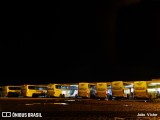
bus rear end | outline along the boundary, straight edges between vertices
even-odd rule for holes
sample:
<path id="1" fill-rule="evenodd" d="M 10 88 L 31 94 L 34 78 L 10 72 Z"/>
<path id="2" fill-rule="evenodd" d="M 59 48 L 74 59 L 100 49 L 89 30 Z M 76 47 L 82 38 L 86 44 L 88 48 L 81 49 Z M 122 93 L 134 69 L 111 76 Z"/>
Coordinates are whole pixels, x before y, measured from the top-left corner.
<path id="1" fill-rule="evenodd" d="M 34 85 L 34 86 L 27 87 L 29 88 L 29 92 L 30 90 L 32 94 L 32 97 L 46 97 L 47 93 L 47 86 L 38 85 Z"/>
<path id="2" fill-rule="evenodd" d="M 62 92 L 61 85 L 59 84 L 49 84 L 48 86 L 47 93 L 47 97 L 62 97 Z"/>
<path id="3" fill-rule="evenodd" d="M 139 98 L 144 99 L 149 99 L 149 95 L 147 91 L 147 85 L 146 81 L 135 81 L 134 84 L 134 97 L 135 99 Z"/>
<path id="4" fill-rule="evenodd" d="M 21 93 L 21 87 L 19 86 L 3 86 L 2 91 L 3 97 L 19 97 Z"/>
<path id="5" fill-rule="evenodd" d="M 79 83 L 78 88 L 78 97 L 86 98 L 90 98 L 90 94 L 89 83 Z"/>
<path id="6" fill-rule="evenodd" d="M 47 93 L 47 86 L 45 87 L 46 86 L 34 85 L 23 85 L 21 88 L 21 95 L 24 97 L 38 97 L 42 96 L 45 97 Z"/>
<path id="7" fill-rule="evenodd" d="M 124 88 L 123 83 L 122 81 L 115 81 L 113 82 L 112 83 L 112 97 L 115 97 L 116 99 L 119 98 L 125 98 L 124 92 Z"/>
<path id="8" fill-rule="evenodd" d="M 97 83 L 96 86 L 96 98 L 99 98 L 102 99 L 100 98 L 105 99 L 107 96 L 107 83 Z"/>

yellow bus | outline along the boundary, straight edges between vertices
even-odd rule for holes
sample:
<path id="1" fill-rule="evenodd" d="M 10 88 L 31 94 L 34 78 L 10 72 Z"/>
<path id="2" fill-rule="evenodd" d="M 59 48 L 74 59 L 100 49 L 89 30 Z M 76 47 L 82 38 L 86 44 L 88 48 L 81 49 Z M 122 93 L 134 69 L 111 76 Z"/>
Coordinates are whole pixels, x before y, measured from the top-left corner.
<path id="1" fill-rule="evenodd" d="M 134 97 L 135 99 L 140 98 L 144 98 L 149 99 L 150 96 L 149 95 L 147 89 L 147 85 L 146 81 L 134 81 Z"/>
<path id="2" fill-rule="evenodd" d="M 107 83 L 96 83 L 96 98 L 102 98 L 103 99 L 107 98 Z"/>
<path id="3" fill-rule="evenodd" d="M 26 97 L 46 97 L 47 93 L 47 86 L 43 85 L 23 85 L 21 88 L 21 96 Z"/>
<path id="4" fill-rule="evenodd" d="M 65 97 L 65 96 L 62 92 L 62 85 L 60 84 L 52 84 L 51 82 L 48 86 L 47 93 L 47 97 Z"/>
<path id="5" fill-rule="evenodd" d="M 2 89 L 2 97 L 19 97 L 21 93 L 21 87 L 19 86 L 3 86 Z"/>
<path id="6" fill-rule="evenodd" d="M 80 82 L 78 86 L 78 97 L 87 98 L 95 98 L 96 96 L 96 84 L 94 83 L 90 83 Z"/>
<path id="7" fill-rule="evenodd" d="M 113 81 L 112 84 L 111 88 L 112 86 L 112 99 L 113 97 L 118 98 L 124 98 L 125 96 L 124 90 L 123 81 Z"/>

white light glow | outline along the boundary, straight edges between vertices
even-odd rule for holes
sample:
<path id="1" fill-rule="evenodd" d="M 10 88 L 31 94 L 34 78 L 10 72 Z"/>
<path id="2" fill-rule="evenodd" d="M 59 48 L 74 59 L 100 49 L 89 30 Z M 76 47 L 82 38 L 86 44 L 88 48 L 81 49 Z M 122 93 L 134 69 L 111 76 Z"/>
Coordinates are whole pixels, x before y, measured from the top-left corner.
<path id="1" fill-rule="evenodd" d="M 160 83 L 150 83 L 150 85 L 160 85 Z"/>
<path id="2" fill-rule="evenodd" d="M 155 89 L 147 89 L 148 92 L 155 92 L 157 90 Z"/>
<path id="3" fill-rule="evenodd" d="M 131 88 L 131 92 L 135 91 L 133 90 L 135 89 Z"/>

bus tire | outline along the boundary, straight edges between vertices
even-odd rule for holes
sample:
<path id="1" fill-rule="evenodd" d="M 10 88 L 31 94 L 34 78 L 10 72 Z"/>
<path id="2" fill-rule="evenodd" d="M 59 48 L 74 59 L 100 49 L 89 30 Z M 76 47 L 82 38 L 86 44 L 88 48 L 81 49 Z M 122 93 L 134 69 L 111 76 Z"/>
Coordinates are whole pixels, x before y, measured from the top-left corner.
<path id="1" fill-rule="evenodd" d="M 34 98 L 37 98 L 39 96 L 35 94 L 32 94 L 33 99 Z"/>
<path id="2" fill-rule="evenodd" d="M 65 98 L 65 95 L 63 93 L 62 97 Z"/>
<path id="3" fill-rule="evenodd" d="M 75 98 L 78 98 L 78 95 L 76 93 Z"/>
<path id="4" fill-rule="evenodd" d="M 60 94 L 60 98 L 63 98 L 63 96 L 64 95 Z"/>
<path id="5" fill-rule="evenodd" d="M 36 97 L 35 96 L 35 94 L 32 94 L 32 98 Z"/>

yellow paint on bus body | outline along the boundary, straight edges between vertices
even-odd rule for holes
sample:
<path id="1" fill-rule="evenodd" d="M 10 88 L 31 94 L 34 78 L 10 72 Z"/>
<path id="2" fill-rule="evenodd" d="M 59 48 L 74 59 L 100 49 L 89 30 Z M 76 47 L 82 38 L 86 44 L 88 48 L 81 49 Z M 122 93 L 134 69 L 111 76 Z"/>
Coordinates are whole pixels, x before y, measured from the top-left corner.
<path id="1" fill-rule="evenodd" d="M 124 90 L 123 81 L 113 81 L 112 84 L 112 96 L 115 97 L 125 97 L 124 92 Z"/>
<path id="2" fill-rule="evenodd" d="M 2 97 L 11 97 L 15 96 L 16 97 L 20 96 L 21 92 L 21 87 L 19 86 L 3 86 L 2 89 Z"/>
<path id="3" fill-rule="evenodd" d="M 107 96 L 107 83 L 97 83 L 96 86 L 96 97 L 99 98 L 106 98 Z"/>
<path id="4" fill-rule="evenodd" d="M 83 97 L 90 98 L 90 94 L 89 83 L 85 83 L 81 82 L 80 84 L 79 82 L 78 89 L 78 95 L 79 97 Z"/>
<path id="5" fill-rule="evenodd" d="M 35 97 L 42 96 L 46 96 L 47 92 L 47 86 L 33 85 L 23 85 L 21 88 L 21 95 L 24 97 Z"/>
<path id="6" fill-rule="evenodd" d="M 48 87 L 47 93 L 47 97 L 62 97 L 62 93 L 61 84 L 49 84 Z"/>
<path id="7" fill-rule="evenodd" d="M 137 98 L 148 98 L 149 97 L 147 91 L 147 86 L 146 81 L 135 81 L 134 84 L 134 97 Z"/>

